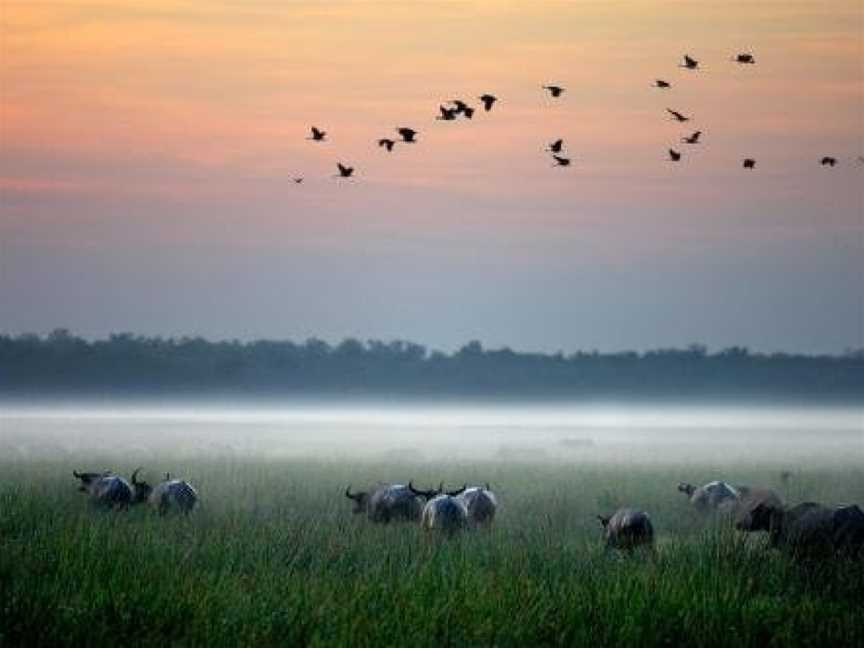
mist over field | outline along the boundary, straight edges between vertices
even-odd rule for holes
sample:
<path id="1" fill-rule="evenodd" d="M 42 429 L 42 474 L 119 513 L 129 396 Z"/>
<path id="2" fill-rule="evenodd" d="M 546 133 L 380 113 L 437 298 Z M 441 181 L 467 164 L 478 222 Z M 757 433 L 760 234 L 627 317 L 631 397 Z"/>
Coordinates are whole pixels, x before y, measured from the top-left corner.
<path id="1" fill-rule="evenodd" d="M 159 452 L 170 451 L 175 458 L 229 455 L 249 459 L 324 458 L 344 460 L 397 459 L 408 462 L 542 461 L 547 462 L 598 461 L 666 461 L 734 459 L 803 465 L 819 460 L 864 458 L 864 410 L 856 406 L 686 405 L 613 402 L 592 404 L 453 402 L 297 401 L 276 405 L 271 401 L 216 402 L 212 401 L 104 403 L 66 401 L 52 408 L 41 401 L 31 404 L 19 400 L 0 407 L 0 438 L 8 457 L 61 459 L 92 454 L 101 458 L 122 458 L 124 463 L 145 462 Z"/>

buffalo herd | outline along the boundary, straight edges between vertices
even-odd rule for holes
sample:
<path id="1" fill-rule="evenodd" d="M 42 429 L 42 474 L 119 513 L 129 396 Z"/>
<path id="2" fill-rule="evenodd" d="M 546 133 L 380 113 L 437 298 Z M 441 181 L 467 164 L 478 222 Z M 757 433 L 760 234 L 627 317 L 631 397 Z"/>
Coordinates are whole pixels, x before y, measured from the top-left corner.
<path id="1" fill-rule="evenodd" d="M 688 483 L 678 483 L 677 490 L 687 496 L 690 505 L 699 515 L 728 521 L 735 529 L 745 532 L 766 532 L 770 547 L 784 550 L 796 557 L 815 557 L 837 555 L 859 556 L 864 552 L 864 511 L 854 503 L 831 506 L 808 502 L 789 507 L 772 489 L 733 485 L 716 479 L 698 487 Z M 446 491 L 442 482 L 437 488 L 420 489 L 410 481 L 407 485 L 381 482 L 366 490 L 353 492 L 349 485 L 344 496 L 353 501 L 353 513 L 363 515 L 372 523 L 413 522 L 425 530 L 438 532 L 449 536 L 466 529 L 491 527 L 498 511 L 498 500 L 489 483 Z M 145 502 L 161 515 L 173 512 L 189 514 L 196 508 L 199 498 L 196 489 L 184 479 L 172 479 L 169 474 L 154 486 L 138 479 L 139 467 L 128 480 L 112 472 L 72 472 L 80 482 L 79 490 L 87 493 L 94 506 L 104 509 L 124 509 Z M 648 512 L 628 507 L 618 509 L 608 516 L 598 515 L 606 548 L 628 552 L 641 547 L 653 550 L 655 537 L 653 524 Z"/>
<path id="2" fill-rule="evenodd" d="M 198 501 L 197 491 L 185 480 L 173 479 L 166 472 L 165 479 L 154 487 L 146 482 L 137 479 L 140 468 L 133 472 L 129 481 L 111 471 L 97 472 L 80 472 L 73 470 L 73 476 L 80 481 L 79 491 L 88 493 L 91 502 L 96 508 L 125 510 L 131 506 L 146 502 L 161 515 L 174 511 L 187 514 L 192 512 Z"/>

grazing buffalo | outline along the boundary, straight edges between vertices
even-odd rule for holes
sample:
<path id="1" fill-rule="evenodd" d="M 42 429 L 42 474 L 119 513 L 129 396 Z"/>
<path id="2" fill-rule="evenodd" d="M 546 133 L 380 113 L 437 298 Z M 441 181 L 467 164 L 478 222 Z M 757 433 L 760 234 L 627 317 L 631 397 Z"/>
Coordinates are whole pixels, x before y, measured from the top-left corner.
<path id="1" fill-rule="evenodd" d="M 602 525 L 607 548 L 631 551 L 642 545 L 653 549 L 654 531 L 649 515 L 645 512 L 627 508 L 618 509 L 611 517 L 597 516 Z"/>
<path id="2" fill-rule="evenodd" d="M 456 497 L 466 509 L 469 523 L 474 526 L 485 527 L 489 527 L 493 522 L 498 506 L 497 499 L 487 482 L 484 486 L 479 486 L 466 488 Z"/>
<path id="3" fill-rule="evenodd" d="M 357 514 L 366 513 L 370 521 L 380 523 L 388 523 L 392 521 L 419 521 L 424 503 L 407 486 L 400 484 L 388 484 L 380 483 L 369 491 L 352 493 L 349 485 L 345 492 L 345 496 L 355 502 L 353 512 Z"/>
<path id="4" fill-rule="evenodd" d="M 157 510 L 161 516 L 172 511 L 188 514 L 192 512 L 198 503 L 198 493 L 187 481 L 179 479 L 171 479 L 170 474 L 166 473 L 165 480 L 152 489 L 148 497 L 149 504 Z"/>
<path id="5" fill-rule="evenodd" d="M 733 509 L 732 513 L 736 527 L 743 530 L 758 530 L 752 527 L 758 523 L 753 514 L 762 507 L 767 510 L 774 509 L 783 509 L 784 503 L 777 493 L 770 489 L 741 486 L 737 490 L 739 494 L 738 500 Z"/>
<path id="6" fill-rule="evenodd" d="M 112 509 L 126 509 L 131 505 L 139 503 L 146 499 L 146 491 L 141 489 L 136 480 L 137 473 L 141 469 L 137 469 L 132 476 L 132 484 L 122 477 L 114 474 L 109 470 L 101 473 L 89 472 L 80 472 L 73 470 L 73 476 L 80 480 L 79 490 L 88 493 L 94 505 L 101 508 Z"/>
<path id="7" fill-rule="evenodd" d="M 468 511 L 459 497 L 466 490 L 465 486 L 455 491 L 443 491 L 443 484 L 439 488 L 425 491 L 415 489 L 412 482 L 409 482 L 409 488 L 414 494 L 427 500 L 422 512 L 421 521 L 421 526 L 428 531 L 442 531 L 449 536 L 467 527 L 468 523 Z"/>
<path id="8" fill-rule="evenodd" d="M 790 508 L 768 504 L 760 504 L 754 508 L 745 522 L 736 524 L 737 528 L 746 531 L 768 531 L 770 545 L 774 548 L 787 550 L 797 557 L 816 557 L 837 554 L 857 555 L 864 547 L 864 512 L 856 505 L 845 505 L 829 507 L 813 502 L 806 502 Z"/>
<path id="9" fill-rule="evenodd" d="M 698 487 L 682 482 L 678 484 L 678 491 L 687 495 L 691 504 L 699 513 L 722 512 L 729 512 L 739 500 L 739 492 L 727 482 L 717 480 L 710 482 L 702 486 Z"/>

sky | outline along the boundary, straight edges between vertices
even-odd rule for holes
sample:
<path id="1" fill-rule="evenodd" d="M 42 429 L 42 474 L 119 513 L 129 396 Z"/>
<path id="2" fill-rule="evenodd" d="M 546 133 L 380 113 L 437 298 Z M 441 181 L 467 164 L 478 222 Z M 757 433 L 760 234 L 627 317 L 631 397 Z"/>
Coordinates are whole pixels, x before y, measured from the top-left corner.
<path id="1" fill-rule="evenodd" d="M 864 8 L 860 0 L 802 1 L 370 1 L 1 0 L 0 5 L 0 332 L 14 334 L 65 327 L 89 338 L 117 332 L 233 338 L 411 339 L 447 351 L 475 338 L 487 346 L 549 351 L 645 349 L 703 343 L 713 349 L 737 345 L 768 351 L 837 352 L 864 345 L 864 166 L 855 162 L 864 152 Z M 500 97 L 492 111 L 452 122 L 435 121 L 438 104 L 459 97 L 473 103 L 485 91 Z M 374 144 L 400 126 L 415 127 L 420 141 L 387 153 Z M 573 165 L 554 169 L 544 146 L 561 136 Z M 351 180 L 333 178 L 337 160 L 357 168 Z M 754 53 L 757 65 L 739 66 L 729 59 L 742 51 Z M 326 143 L 306 140 L 312 124 L 328 131 Z M 700 60 L 698 72 L 678 67 L 684 52 Z M 683 126 L 667 118 L 667 106 L 693 117 Z M 541 87 L 553 82 L 568 90 L 553 101 Z M 690 147 L 679 140 L 697 129 L 703 142 Z M 685 154 L 680 164 L 665 159 L 671 145 Z M 657 77 L 673 83 L 669 91 L 650 87 Z M 819 167 L 824 155 L 837 157 L 837 168 Z M 745 156 L 758 160 L 754 172 L 740 168 Z"/>

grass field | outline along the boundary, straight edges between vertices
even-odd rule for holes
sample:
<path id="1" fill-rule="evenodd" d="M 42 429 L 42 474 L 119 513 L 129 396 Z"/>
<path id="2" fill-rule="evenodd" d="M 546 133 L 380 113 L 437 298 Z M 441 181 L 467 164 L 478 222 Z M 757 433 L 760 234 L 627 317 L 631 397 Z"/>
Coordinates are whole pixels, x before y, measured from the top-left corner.
<path id="1" fill-rule="evenodd" d="M 674 487 L 680 478 L 699 481 L 722 477 L 734 482 L 775 487 L 790 501 L 864 502 L 864 476 L 859 453 L 795 470 L 788 485 L 781 485 L 779 463 L 755 459 L 746 463 L 707 456 L 697 461 L 591 458 L 520 461 L 436 461 L 365 457 L 182 456 L 167 451 L 147 457 L 151 480 L 160 470 L 181 470 L 202 492 L 202 508 L 189 518 L 159 518 L 143 507 L 114 515 L 91 510 L 70 474 L 70 469 L 111 467 L 127 475 L 135 465 L 128 456 L 0 459 L 0 645 L 91 645 L 117 641 L 143 645 L 373 645 L 378 646 L 503 645 L 670 645 L 711 646 L 864 645 L 863 564 L 846 562 L 799 565 L 764 547 L 764 538 L 743 536 L 722 526 L 704 524 Z M 425 534 L 414 525 L 375 526 L 350 512 L 352 504 L 341 495 L 348 481 L 356 488 L 380 479 L 407 481 L 410 477 L 422 484 L 490 481 L 502 502 L 495 528 L 447 540 Z M 608 555 L 603 549 L 596 516 L 625 503 L 650 511 L 658 536 L 657 557 Z"/>

